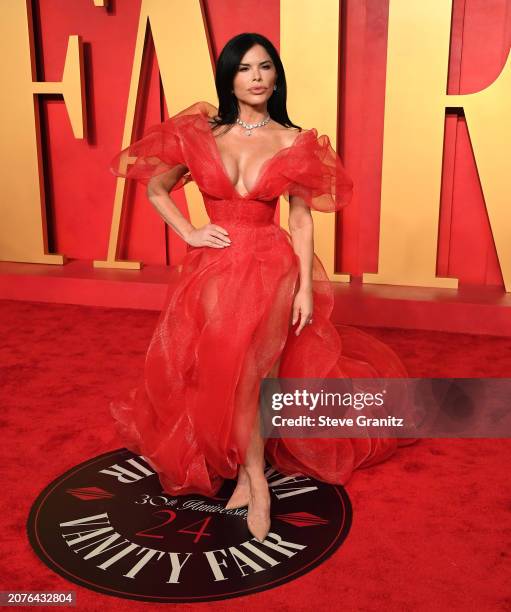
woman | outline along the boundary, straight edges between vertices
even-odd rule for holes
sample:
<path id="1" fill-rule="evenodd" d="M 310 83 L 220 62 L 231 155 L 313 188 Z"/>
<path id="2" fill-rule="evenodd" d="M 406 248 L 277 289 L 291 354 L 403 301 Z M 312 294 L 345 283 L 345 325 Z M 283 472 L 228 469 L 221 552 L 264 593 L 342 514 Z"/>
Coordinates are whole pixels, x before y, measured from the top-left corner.
<path id="1" fill-rule="evenodd" d="M 389 457 L 398 445 L 397 440 L 345 439 L 268 439 L 265 444 L 259 429 L 259 386 L 263 378 L 398 377 L 408 375 L 397 356 L 381 342 L 354 328 L 341 325 L 339 334 L 329 320 L 333 302 L 331 285 L 319 259 L 314 255 L 311 208 L 326 212 L 339 210 L 351 201 L 352 182 L 326 136 L 294 125 L 287 116 L 285 72 L 272 42 L 258 34 L 241 34 L 228 41 L 218 59 L 215 78 L 220 108 L 201 101 L 147 131 L 143 138 L 118 154 L 111 164 L 115 175 L 136 179 L 146 184 L 148 197 L 161 216 L 189 245 L 176 288 L 167 298 L 147 353 L 143 383 L 133 390 L 128 401 L 115 402 L 110 406 L 126 447 L 144 456 L 157 472 L 164 490 L 174 494 L 197 493 L 214 496 L 225 478 L 238 480 L 226 508 L 248 507 L 247 529 L 262 542 L 270 529 L 270 494 L 264 472 L 265 454 L 274 467 L 287 474 L 302 473 L 332 483 L 345 483 L 354 468 L 370 465 Z M 204 197 L 210 223 L 197 229 L 182 215 L 168 194 L 194 179 Z M 289 198 L 289 234 L 273 221 L 279 195 Z"/>

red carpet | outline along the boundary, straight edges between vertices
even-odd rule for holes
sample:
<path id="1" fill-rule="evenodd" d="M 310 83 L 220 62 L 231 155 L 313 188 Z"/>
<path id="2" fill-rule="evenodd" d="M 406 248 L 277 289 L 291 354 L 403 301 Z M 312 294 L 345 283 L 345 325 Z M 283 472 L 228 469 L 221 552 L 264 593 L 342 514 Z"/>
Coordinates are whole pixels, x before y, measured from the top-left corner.
<path id="1" fill-rule="evenodd" d="M 346 541 L 333 556 L 305 576 L 274 589 L 228 601 L 174 606 L 183 609 L 254 610 L 264 609 L 303 610 L 332 608 L 336 610 L 511 610 L 510 564 L 511 556 L 511 497 L 508 474 L 511 455 L 511 440 L 424 440 L 402 449 L 386 463 L 356 472 L 346 487 L 353 504 L 353 525 Z M 34 499 L 50 481 L 74 465 L 120 446 L 107 412 L 108 401 L 131 388 L 140 375 L 146 350 L 158 313 L 152 312 L 4 300 L 0 302 L 1 358 L 2 362 L 3 490 L 1 513 L 3 520 L 3 544 L 0 564 L 1 590 L 76 590 L 78 610 L 148 610 L 165 605 L 116 599 L 87 590 L 54 574 L 36 557 L 25 536 L 25 522 Z M 412 377 L 511 377 L 511 340 L 497 337 L 365 328 L 392 346 L 402 357 Z"/>

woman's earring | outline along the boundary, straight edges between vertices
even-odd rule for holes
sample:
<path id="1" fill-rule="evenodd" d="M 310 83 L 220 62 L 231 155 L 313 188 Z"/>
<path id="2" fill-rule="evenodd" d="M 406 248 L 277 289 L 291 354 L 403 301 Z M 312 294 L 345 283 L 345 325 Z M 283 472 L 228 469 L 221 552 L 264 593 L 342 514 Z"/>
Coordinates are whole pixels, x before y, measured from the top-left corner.
<path id="1" fill-rule="evenodd" d="M 275 92 L 277 89 L 277 87 L 275 83 L 273 90 L 274 89 Z"/>

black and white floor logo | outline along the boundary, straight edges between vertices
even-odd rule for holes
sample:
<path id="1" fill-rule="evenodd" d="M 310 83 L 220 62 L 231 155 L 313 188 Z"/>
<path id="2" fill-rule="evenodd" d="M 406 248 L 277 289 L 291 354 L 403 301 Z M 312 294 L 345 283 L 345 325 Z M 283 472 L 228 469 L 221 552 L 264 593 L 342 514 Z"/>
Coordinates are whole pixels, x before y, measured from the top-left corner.
<path id="1" fill-rule="evenodd" d="M 187 602 L 216 600 L 240 596 L 271 588 L 292 580 L 318 566 L 339 547 L 349 532 L 352 514 L 350 500 L 342 487 L 329 485 L 304 476 L 285 476 L 268 466 L 267 475 L 272 498 L 271 529 L 263 544 L 251 536 L 246 524 L 246 508 L 225 511 L 225 505 L 234 487 L 234 481 L 226 481 L 215 498 L 192 495 L 174 497 L 163 492 L 157 475 L 144 459 L 122 448 L 97 457 L 73 468 L 46 487 L 32 506 L 27 525 L 29 539 L 38 556 L 53 570 L 71 581 L 94 590 L 114 596 L 153 602 Z"/>

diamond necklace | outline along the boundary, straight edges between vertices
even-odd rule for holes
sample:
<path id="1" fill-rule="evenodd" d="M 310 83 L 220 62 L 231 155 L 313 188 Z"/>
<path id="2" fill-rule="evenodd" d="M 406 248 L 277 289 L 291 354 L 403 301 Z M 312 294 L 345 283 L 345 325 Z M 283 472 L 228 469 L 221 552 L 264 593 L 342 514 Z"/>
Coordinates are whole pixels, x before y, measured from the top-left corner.
<path id="1" fill-rule="evenodd" d="M 250 124 L 247 123 L 238 118 L 236 118 L 236 122 L 245 128 L 245 135 L 250 136 L 253 129 L 264 126 L 268 123 L 270 119 L 270 115 L 268 114 L 266 118 L 258 123 Z"/>

